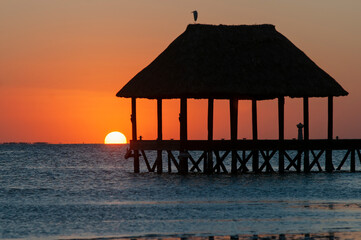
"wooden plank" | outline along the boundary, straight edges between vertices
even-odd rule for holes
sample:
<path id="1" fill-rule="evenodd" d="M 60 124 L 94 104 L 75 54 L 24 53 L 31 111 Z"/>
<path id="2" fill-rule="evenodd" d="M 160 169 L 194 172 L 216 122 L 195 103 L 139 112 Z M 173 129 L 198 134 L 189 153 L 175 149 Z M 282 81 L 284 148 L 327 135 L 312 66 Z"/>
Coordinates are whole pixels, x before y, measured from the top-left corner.
<path id="1" fill-rule="evenodd" d="M 213 141 L 213 124 L 214 108 L 214 99 L 208 99 L 208 120 L 207 124 L 208 132 L 208 137 L 207 139 L 211 141 L 212 139 Z"/>
<path id="2" fill-rule="evenodd" d="M 180 103 L 180 114 L 179 118 L 180 122 L 180 137 L 181 143 L 187 141 L 187 98 L 181 98 Z M 182 146 L 181 147 L 182 149 Z"/>
<path id="3" fill-rule="evenodd" d="M 237 142 L 238 123 L 238 100 L 239 99 L 233 98 L 229 100 L 230 102 L 230 128 L 231 134 L 230 132 L 231 137 L 231 141 L 235 142 L 236 140 Z M 232 174 L 236 174 L 237 172 L 237 152 L 236 150 L 232 150 L 231 167 L 231 172 Z"/>
<path id="4" fill-rule="evenodd" d="M 158 135 L 157 140 L 160 141 L 163 139 L 162 136 L 162 99 L 157 99 L 157 124 Z M 162 150 L 160 149 L 161 150 L 157 150 L 157 161 L 156 159 L 157 165 L 157 173 L 160 174 L 161 174 L 163 170 L 162 157 Z"/>
<path id="5" fill-rule="evenodd" d="M 280 141 L 284 141 L 284 106 L 285 102 L 284 97 L 279 97 L 278 100 L 278 111 L 279 129 L 279 139 Z M 284 152 L 283 148 L 279 148 L 279 173 L 283 173 L 284 171 Z"/>
<path id="6" fill-rule="evenodd" d="M 206 158 L 206 152 L 203 152 L 199 158 L 197 158 L 199 159 L 195 161 L 191 155 L 189 155 L 190 161 L 191 161 L 193 165 L 190 169 L 190 172 L 193 172 L 194 170 L 198 170 L 196 171 L 201 172 L 201 169 L 199 167 L 200 162 Z"/>
<path id="7" fill-rule="evenodd" d="M 253 140 L 256 141 L 258 140 L 258 130 L 257 111 L 257 101 L 258 100 L 254 99 L 252 101 L 252 132 Z M 258 172 L 259 164 L 259 154 L 258 150 L 254 149 L 252 155 L 253 155 L 252 168 L 253 172 Z"/>
<path id="8" fill-rule="evenodd" d="M 359 149 L 355 149 L 356 152 L 358 156 L 358 157 L 361 164 L 361 153 Z"/>
<path id="9" fill-rule="evenodd" d="M 304 124 L 303 122 L 304 128 L 304 140 L 307 142 L 309 139 L 309 99 L 308 97 L 304 97 L 303 100 L 303 112 Z M 306 173 L 310 171 L 309 168 L 309 150 L 306 148 L 304 151 L 304 172 L 306 172 Z"/>
<path id="10" fill-rule="evenodd" d="M 158 140 L 162 140 L 163 139 L 162 135 L 163 137 L 162 130 L 162 99 L 157 99 L 157 131 L 158 135 L 157 138 Z"/>
<path id="11" fill-rule="evenodd" d="M 309 99 L 308 97 L 304 97 L 303 100 L 303 112 L 304 124 L 303 122 L 304 128 L 304 140 L 309 140 Z"/>
<path id="12" fill-rule="evenodd" d="M 355 149 L 351 149 L 350 152 L 351 150 L 351 157 L 350 162 L 351 160 L 350 165 L 350 170 L 351 172 L 355 172 L 356 171 L 355 158 Z"/>
<path id="13" fill-rule="evenodd" d="M 132 131 L 132 139 L 136 141 L 137 139 L 137 132 L 136 115 L 136 98 L 132 98 L 131 101 L 131 113 Z M 133 165 L 134 169 L 134 173 L 139 173 L 139 153 L 138 151 L 133 149 L 134 153 L 134 161 Z"/>
<path id="14" fill-rule="evenodd" d="M 170 151 L 169 150 L 167 151 L 168 155 L 167 153 L 168 163 L 168 173 L 171 173 L 172 172 L 172 168 L 171 157 L 169 153 Z"/>
<path id="15" fill-rule="evenodd" d="M 253 99 L 252 102 L 252 132 L 253 140 L 258 140 L 258 132 L 257 115 L 257 100 Z"/>
<path id="16" fill-rule="evenodd" d="M 187 150 L 219 151 L 223 151 L 235 149 L 239 150 L 250 150 L 254 149 L 261 150 L 269 150 L 282 148 L 286 150 L 302 150 L 306 149 L 313 150 L 324 150 L 328 149 L 338 150 L 357 149 L 361 149 L 361 139 L 356 139 L 324 140 L 312 140 L 309 140 L 309 144 L 307 144 L 303 141 L 293 140 L 284 140 L 281 142 L 277 140 L 259 140 L 255 141 L 251 140 L 238 140 L 234 142 L 227 140 L 215 140 L 211 141 L 205 140 L 188 140 L 185 144 Z M 180 140 L 164 140 L 160 141 L 154 140 L 146 140 L 138 141 L 130 140 L 130 146 L 132 150 L 180 150 Z"/>
<path id="17" fill-rule="evenodd" d="M 272 150 L 271 154 L 268 152 L 271 150 L 267 150 L 265 151 L 260 151 L 262 158 L 263 156 L 264 162 L 261 166 L 259 170 L 260 172 L 265 168 L 266 168 L 266 172 L 274 172 L 274 171 L 271 164 L 270 165 L 270 161 L 276 152 L 278 150 Z"/>
<path id="18" fill-rule="evenodd" d="M 297 154 L 297 172 L 300 173 L 301 171 L 301 166 L 302 162 L 301 164 L 302 159 L 302 155 L 303 151 L 301 150 L 299 150 Z"/>
<path id="19" fill-rule="evenodd" d="M 214 123 L 213 125 L 214 107 L 214 99 L 208 99 L 208 138 L 207 138 L 209 142 L 213 141 L 213 131 Z M 207 174 L 213 173 L 213 155 L 212 150 L 209 150 L 207 154 L 207 157 L 205 161 L 204 162 L 204 172 L 209 173 Z"/>
<path id="20" fill-rule="evenodd" d="M 291 170 L 289 169 L 293 166 L 295 169 L 296 171 L 298 167 L 296 163 L 297 158 L 298 154 L 298 152 L 295 157 L 295 158 L 290 157 L 288 153 L 285 151 L 284 150 L 284 155 L 289 162 L 289 164 L 286 168 L 286 170 Z"/>
<path id="21" fill-rule="evenodd" d="M 187 133 L 187 98 L 181 98 L 180 105 L 180 116 L 179 121 L 180 119 L 180 149 L 179 158 L 180 162 L 179 164 L 180 166 L 179 173 L 183 174 L 187 174 L 188 172 L 188 154 L 186 153 Z"/>
<path id="22" fill-rule="evenodd" d="M 279 130 L 279 140 L 284 140 L 284 107 L 285 101 L 284 97 L 279 97 L 278 100 L 278 112 Z"/>
<path id="23" fill-rule="evenodd" d="M 341 169 L 348 157 L 350 153 L 350 150 L 348 150 L 345 155 L 340 164 L 339 165 L 336 170 L 341 170 Z"/>
<path id="24" fill-rule="evenodd" d="M 155 169 L 151 168 L 150 164 L 144 150 L 141 150 L 141 153 L 146 164 L 146 166 L 149 172 L 153 172 L 154 170 Z"/>
<path id="25" fill-rule="evenodd" d="M 244 151 L 246 150 L 242 151 L 242 159 L 237 153 L 237 159 L 240 164 L 239 168 L 238 166 L 238 171 L 241 172 L 249 172 L 249 170 L 246 164 L 247 164 L 247 163 L 252 156 L 253 152 L 249 152 L 251 153 L 247 156 L 246 155 L 246 151 Z"/>
<path id="26" fill-rule="evenodd" d="M 286 170 L 288 170 L 293 166 L 297 172 L 301 172 L 301 160 L 300 162 L 301 158 L 302 152 L 301 149 L 299 152 L 298 150 L 296 155 L 293 159 L 287 154 L 286 150 L 284 153 L 286 157 L 289 161 L 291 163 L 287 166 Z"/>
<path id="27" fill-rule="evenodd" d="M 214 151 L 215 157 L 216 157 L 216 161 L 213 172 L 220 173 L 220 164 L 219 164 L 221 160 L 220 161 L 220 156 L 219 151 Z"/>
<path id="28" fill-rule="evenodd" d="M 318 154 L 316 155 L 313 150 L 311 150 L 312 156 L 313 154 L 314 159 L 310 165 L 309 170 L 310 168 L 310 172 L 311 171 L 314 165 L 317 164 L 319 171 L 320 172 L 322 172 L 322 169 L 318 160 L 319 160 L 321 156 L 325 150 L 320 150 Z"/>
<path id="29" fill-rule="evenodd" d="M 228 172 L 223 162 L 230 152 L 231 151 L 226 151 L 221 157 L 218 151 L 215 151 L 216 161 L 217 161 L 215 166 L 214 168 L 216 169 L 219 174 L 220 172 L 221 167 L 224 173 L 228 173 Z"/>
<path id="30" fill-rule="evenodd" d="M 328 99 L 328 140 L 332 140 L 333 138 L 333 96 L 329 96 Z"/>
<path id="31" fill-rule="evenodd" d="M 132 131 L 132 140 L 137 140 L 137 134 L 136 117 L 136 98 L 132 98 L 131 101 L 131 115 Z"/>
<path id="32" fill-rule="evenodd" d="M 229 100 L 230 104 L 230 134 L 232 142 L 237 140 L 238 120 L 238 99 L 234 98 L 233 98 Z"/>
<path id="33" fill-rule="evenodd" d="M 198 161 L 195 161 L 191 155 L 190 156 L 189 152 L 187 152 L 189 156 L 189 159 L 193 165 L 194 166 L 192 166 L 190 171 L 194 171 L 192 170 L 197 169 L 198 172 L 201 172 L 201 170 L 198 165 L 199 165 L 199 164 L 201 160 L 201 159 L 198 159 Z M 202 158 L 203 154 L 201 157 Z"/>
<path id="34" fill-rule="evenodd" d="M 176 159 L 171 151 L 167 151 L 169 159 L 171 160 L 177 169 L 179 172 L 180 170 L 180 165 L 176 160 Z"/>
<path id="35" fill-rule="evenodd" d="M 328 99 L 328 140 L 331 141 L 332 141 L 333 137 L 333 96 L 329 96 Z M 328 148 L 326 151 L 326 162 L 325 167 L 327 172 L 332 172 L 334 169 L 332 161 L 332 148 Z"/>

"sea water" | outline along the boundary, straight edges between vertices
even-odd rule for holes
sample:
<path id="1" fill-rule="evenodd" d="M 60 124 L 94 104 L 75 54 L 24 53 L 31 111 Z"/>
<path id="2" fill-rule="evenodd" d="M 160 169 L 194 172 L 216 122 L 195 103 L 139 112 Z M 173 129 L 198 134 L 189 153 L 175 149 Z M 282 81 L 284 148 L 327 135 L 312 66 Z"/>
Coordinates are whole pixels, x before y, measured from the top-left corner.
<path id="1" fill-rule="evenodd" d="M 133 174 L 133 160 L 123 158 L 128 145 L 70 145 L 2 144 L 0 148 L 0 238 L 17 238 L 21 239 L 38 238 L 49 239 L 104 238 L 135 238 L 186 237 L 197 236 L 201 237 L 216 236 L 258 236 L 264 234 L 275 234 L 279 236 L 290 234 L 352 233 L 361 231 L 361 172 L 322 173 L 259 174 L 246 174 L 234 176 L 227 174 L 210 175 L 198 174 L 183 175 L 164 173 L 160 175 L 153 173 Z M 335 153 L 334 157 L 338 162 L 343 157 L 344 152 Z M 164 170 L 166 170 L 166 158 L 164 158 Z M 142 161 L 142 171 L 145 165 Z"/>

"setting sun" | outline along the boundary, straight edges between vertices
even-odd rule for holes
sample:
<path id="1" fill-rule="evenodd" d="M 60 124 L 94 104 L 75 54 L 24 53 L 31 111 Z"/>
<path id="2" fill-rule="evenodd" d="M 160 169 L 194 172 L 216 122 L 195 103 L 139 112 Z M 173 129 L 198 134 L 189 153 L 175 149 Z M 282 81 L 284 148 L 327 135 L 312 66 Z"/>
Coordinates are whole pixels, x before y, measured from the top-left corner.
<path id="1" fill-rule="evenodd" d="M 116 131 L 109 133 L 105 138 L 104 143 L 107 144 L 123 144 L 127 143 L 127 141 L 125 135 L 120 132 Z"/>

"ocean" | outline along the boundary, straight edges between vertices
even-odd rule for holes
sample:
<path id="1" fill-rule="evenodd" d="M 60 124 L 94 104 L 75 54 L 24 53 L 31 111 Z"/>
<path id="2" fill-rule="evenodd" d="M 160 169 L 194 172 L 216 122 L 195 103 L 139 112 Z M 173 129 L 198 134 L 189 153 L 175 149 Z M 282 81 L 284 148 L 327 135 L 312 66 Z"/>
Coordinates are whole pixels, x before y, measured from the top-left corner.
<path id="1" fill-rule="evenodd" d="M 0 239 L 143 239 L 147 238 L 158 239 L 316 239 L 361 239 L 361 173 L 340 172 L 336 173 L 328 173 L 244 174 L 235 176 L 227 174 L 216 174 L 212 175 L 196 174 L 183 175 L 164 173 L 160 175 L 153 173 L 134 174 L 132 160 L 123 158 L 128 145 L 78 144 L 61 145 L 45 144 L 2 144 L 0 148 Z M 342 153 L 333 152 L 337 162 L 342 158 Z M 166 171 L 166 160 L 163 167 Z"/>

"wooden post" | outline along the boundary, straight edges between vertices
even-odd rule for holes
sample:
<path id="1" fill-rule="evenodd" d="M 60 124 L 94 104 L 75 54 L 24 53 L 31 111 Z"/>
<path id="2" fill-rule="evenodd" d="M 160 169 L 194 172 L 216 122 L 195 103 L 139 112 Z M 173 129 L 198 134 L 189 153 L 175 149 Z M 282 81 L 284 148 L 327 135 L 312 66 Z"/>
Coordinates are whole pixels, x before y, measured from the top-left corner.
<path id="1" fill-rule="evenodd" d="M 208 137 L 209 145 L 213 140 L 213 125 L 214 99 L 208 99 Z M 208 151 L 207 158 L 205 161 L 204 171 L 207 173 L 213 173 L 213 154 L 212 149 Z"/>
<path id="2" fill-rule="evenodd" d="M 238 99 L 234 98 L 230 99 L 230 124 L 231 136 L 231 140 L 233 144 L 237 141 L 238 121 Z M 235 149 L 232 150 L 232 155 L 231 172 L 232 174 L 236 174 L 237 172 L 237 150 Z"/>
<path id="3" fill-rule="evenodd" d="M 278 100 L 278 111 L 279 129 L 279 141 L 284 141 L 284 107 L 285 101 L 284 97 L 279 97 Z M 284 149 L 281 147 L 279 150 L 279 173 L 283 173 L 284 171 Z M 281 145 L 282 147 L 282 144 Z"/>
<path id="4" fill-rule="evenodd" d="M 132 131 L 132 139 L 133 141 L 137 141 L 137 134 L 136 117 L 136 98 L 132 98 L 131 103 L 131 113 Z M 134 150 L 134 173 L 139 173 L 139 152 L 136 150 Z"/>
<path id="5" fill-rule="evenodd" d="M 157 99 L 157 116 L 158 124 L 157 128 L 158 132 L 158 137 L 157 139 L 160 143 L 162 140 L 162 99 Z M 163 170 L 162 157 L 162 150 L 157 150 L 157 173 L 161 174 Z"/>
<path id="6" fill-rule="evenodd" d="M 254 99 L 252 101 L 252 132 L 253 140 L 256 141 L 258 140 L 258 135 L 257 116 L 257 101 L 258 100 Z M 259 154 L 258 149 L 254 149 L 253 152 L 253 158 L 252 167 L 254 173 L 258 172 L 259 166 Z"/>
<path id="7" fill-rule="evenodd" d="M 308 144 L 309 140 L 309 101 L 308 97 L 304 97 L 303 100 L 303 108 L 304 126 L 304 138 L 306 147 L 304 150 L 304 172 L 306 172 L 306 173 L 310 171 L 309 166 L 309 142 Z"/>
<path id="8" fill-rule="evenodd" d="M 355 172 L 356 163 L 355 162 L 355 149 L 351 149 L 351 155 L 350 166 L 350 170 L 351 172 Z"/>
<path id="9" fill-rule="evenodd" d="M 331 140 L 333 139 L 333 96 L 329 96 L 328 99 L 328 139 Z"/>
<path id="10" fill-rule="evenodd" d="M 333 96 L 329 96 L 328 99 L 328 140 L 331 142 L 333 138 Z M 334 169 L 332 161 L 332 151 L 331 147 L 327 149 L 326 150 L 326 165 L 325 167 L 327 172 L 332 172 Z"/>
<path id="11" fill-rule="evenodd" d="M 186 143 L 187 139 L 187 98 L 181 98 L 180 103 L 180 114 L 179 118 L 180 122 L 180 151 L 179 158 L 180 162 L 179 164 L 180 168 L 179 173 L 184 174 L 188 173 L 188 159 L 187 152 L 185 148 Z"/>
<path id="12" fill-rule="evenodd" d="M 171 162 L 171 158 L 169 154 L 170 153 L 167 154 L 168 158 L 168 173 L 171 173 L 172 171 Z"/>

